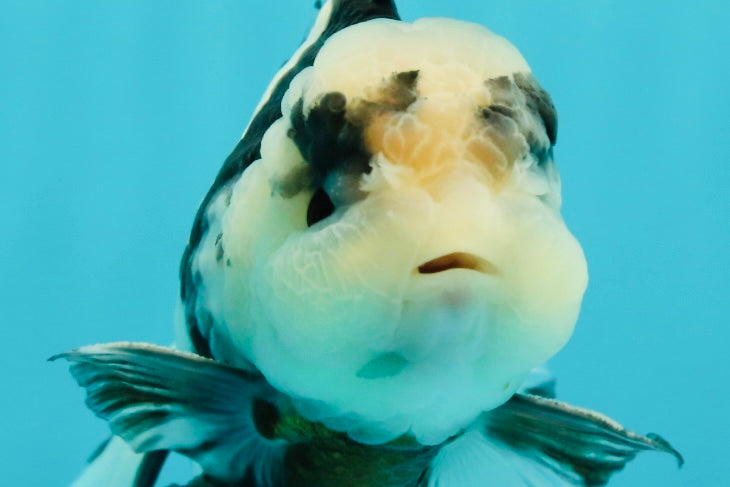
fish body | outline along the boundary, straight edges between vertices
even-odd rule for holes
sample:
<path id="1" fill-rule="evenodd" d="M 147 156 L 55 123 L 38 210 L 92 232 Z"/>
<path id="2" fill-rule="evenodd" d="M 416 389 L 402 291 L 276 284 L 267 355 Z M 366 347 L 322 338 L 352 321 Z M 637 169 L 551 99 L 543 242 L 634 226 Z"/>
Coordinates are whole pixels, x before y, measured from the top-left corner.
<path id="1" fill-rule="evenodd" d="M 262 135 L 259 158 L 238 175 L 214 190 L 202 211 L 205 230 L 191 248 L 184 273 L 196 276 L 184 291 L 188 336 L 199 335 L 195 351 L 236 366 L 255 365 L 276 388 L 292 396 L 299 412 L 361 442 L 379 444 L 410 431 L 423 444 L 439 444 L 471 422 L 482 412 L 504 403 L 517 390 L 530 370 L 548 360 L 570 338 L 588 277 L 583 253 L 559 216 L 560 185 L 552 154 L 557 122 L 550 98 L 533 77 L 520 53 L 502 38 L 477 25 L 445 19 L 424 19 L 411 23 L 381 18 L 352 25 L 333 34 L 317 53 L 313 65 L 298 71 L 281 99 L 281 115 Z"/>
<path id="2" fill-rule="evenodd" d="M 176 451 L 197 461 L 204 473 L 190 485 L 319 486 L 472 486 L 488 478 L 502 486 L 601 485 L 641 449 L 676 452 L 660 438 L 635 435 L 600 415 L 540 397 L 551 394 L 551 379 L 538 369 L 570 339 L 588 278 L 584 253 L 560 216 L 560 181 L 552 152 L 558 135 L 555 107 L 514 45 L 481 26 L 444 18 L 401 22 L 391 0 L 333 0 L 324 4 L 308 38 L 272 81 L 237 147 L 226 161 L 197 213 L 181 266 L 181 309 L 176 350 L 137 344 L 98 345 L 65 354 L 79 383 L 88 390 L 88 406 L 109 422 L 116 436 L 75 486 L 96 485 L 121 456 L 133 474 L 116 477 L 119 487 L 152 485 L 167 451 Z"/>

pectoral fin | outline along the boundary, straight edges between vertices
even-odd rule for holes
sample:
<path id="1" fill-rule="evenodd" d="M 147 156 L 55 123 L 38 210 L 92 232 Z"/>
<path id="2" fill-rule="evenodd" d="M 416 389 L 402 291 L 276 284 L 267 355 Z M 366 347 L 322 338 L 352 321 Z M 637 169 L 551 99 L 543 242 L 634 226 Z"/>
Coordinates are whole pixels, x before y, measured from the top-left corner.
<path id="1" fill-rule="evenodd" d="M 76 380 L 87 392 L 87 405 L 99 417 L 109 422 L 112 432 L 122 438 L 138 453 L 160 450 L 176 451 L 196 461 L 207 475 L 220 480 L 233 481 L 250 478 L 263 487 L 282 485 L 284 445 L 280 440 L 269 440 L 262 434 L 254 416 L 262 414 L 257 405 L 276 401 L 277 393 L 261 375 L 241 370 L 189 353 L 147 344 L 121 342 L 89 346 L 56 356 L 52 360 L 62 358 L 71 362 L 71 372 Z"/>
<path id="2" fill-rule="evenodd" d="M 604 415 L 551 399 L 528 394 L 517 394 L 501 407 L 483 414 L 471 429 L 439 448 L 426 448 L 409 442 L 366 447 L 292 414 L 277 417 L 282 398 L 259 374 L 233 368 L 192 354 L 146 344 L 116 343 L 85 347 L 53 358 L 69 359 L 73 376 L 87 391 L 87 404 L 98 416 L 108 421 L 113 432 L 124 439 L 138 453 L 162 450 L 174 450 L 198 462 L 206 475 L 197 479 L 190 486 L 215 480 L 267 487 L 284 487 L 291 469 L 298 471 L 296 451 L 310 452 L 298 485 L 336 485 L 343 472 L 393 465 L 397 465 L 420 485 L 444 487 L 468 487 L 482 485 L 485 478 L 498 479 L 502 487 L 524 487 L 601 486 L 641 451 L 662 451 L 674 455 L 681 466 L 683 458 L 670 444 L 657 435 L 643 436 L 629 431 Z M 300 447 L 287 452 L 288 442 L 278 438 L 289 438 Z M 402 485 L 402 481 L 391 483 L 377 481 L 377 485 Z M 315 482 L 306 481 L 305 476 L 320 479 Z M 425 469 L 418 482 L 419 469 Z"/>
<path id="3" fill-rule="evenodd" d="M 504 405 L 484 415 L 486 436 L 497 440 L 559 474 L 574 485 L 596 486 L 605 485 L 612 474 L 620 470 L 641 451 L 656 451 L 669 453 L 675 456 L 680 466 L 684 463 L 681 454 L 659 435 L 650 434 L 645 436 L 629 431 L 608 417 L 593 411 L 576 407 L 556 400 L 527 394 L 517 394 Z"/>

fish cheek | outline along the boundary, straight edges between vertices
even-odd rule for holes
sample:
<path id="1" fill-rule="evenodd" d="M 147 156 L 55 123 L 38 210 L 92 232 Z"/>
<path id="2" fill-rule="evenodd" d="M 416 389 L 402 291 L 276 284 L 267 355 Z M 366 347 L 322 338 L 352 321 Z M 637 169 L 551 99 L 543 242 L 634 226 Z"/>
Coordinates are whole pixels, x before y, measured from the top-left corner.
<path id="1" fill-rule="evenodd" d="M 235 185 L 231 199 L 231 203 L 223 221 L 223 246 L 232 268 L 249 269 L 258 261 L 265 260 L 293 234 L 306 229 L 306 218 L 307 206 L 311 196 L 311 190 L 301 191 L 291 196 L 282 194 L 277 188 L 276 177 L 273 173 L 276 168 L 267 160 L 259 160 L 250 166 Z"/>
<path id="2" fill-rule="evenodd" d="M 276 192 L 272 184 L 272 168 L 262 159 L 251 165 L 234 186 L 229 207 L 223 219 L 219 244 L 226 254 L 218 267 L 222 273 L 221 292 L 222 296 L 220 326 L 225 327 L 233 345 L 250 360 L 251 341 L 257 334 L 261 326 L 260 320 L 265 318 L 261 302 L 268 298 L 259 294 L 270 287 L 266 271 L 288 240 L 307 230 L 306 213 L 311 191 L 300 191 L 297 195 L 287 198 Z"/>

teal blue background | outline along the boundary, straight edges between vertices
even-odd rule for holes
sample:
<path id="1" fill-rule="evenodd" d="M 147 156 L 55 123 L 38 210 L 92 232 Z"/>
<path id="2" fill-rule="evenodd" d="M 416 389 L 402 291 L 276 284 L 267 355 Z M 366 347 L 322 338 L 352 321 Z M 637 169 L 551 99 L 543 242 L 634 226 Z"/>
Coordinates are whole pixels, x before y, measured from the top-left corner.
<path id="1" fill-rule="evenodd" d="M 0 276 L 2 389 L 0 419 L 3 486 L 66 486 L 107 430 L 87 409 L 64 364 L 44 362 L 50 355 L 84 344 L 114 340 L 140 340 L 170 344 L 178 262 L 196 208 L 225 156 L 234 145 L 271 76 L 302 39 L 315 15 L 311 0 L 109 1 L 0 0 Z M 449 16 L 482 23 L 516 43 L 556 102 L 561 119 L 557 158 L 563 176 L 564 217 L 585 248 L 592 278 L 574 338 L 553 362 L 562 398 L 606 412 L 637 432 L 657 431 L 667 437 L 685 454 L 687 465 L 679 472 L 670 456 L 643 454 L 612 482 L 616 486 L 717 486 L 728 484 L 729 391 L 730 151 L 730 96 L 729 1 L 572 0 L 532 1 L 402 0 L 402 17 Z M 166 478 L 181 478 L 188 470 L 181 463 L 167 471 Z"/>

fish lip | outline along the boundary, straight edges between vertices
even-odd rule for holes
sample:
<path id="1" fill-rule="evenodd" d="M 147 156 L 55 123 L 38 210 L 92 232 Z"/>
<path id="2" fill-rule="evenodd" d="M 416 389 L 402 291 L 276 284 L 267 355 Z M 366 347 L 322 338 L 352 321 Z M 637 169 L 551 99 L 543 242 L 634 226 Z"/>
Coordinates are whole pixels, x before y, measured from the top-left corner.
<path id="1" fill-rule="evenodd" d="M 434 274 L 456 269 L 469 270 L 489 275 L 496 275 L 500 273 L 499 269 L 491 262 L 474 254 L 466 252 L 454 252 L 442 255 L 419 265 L 416 269 L 416 273 L 421 274 Z"/>

